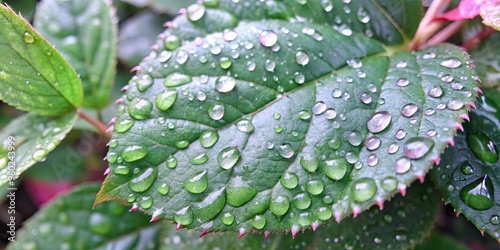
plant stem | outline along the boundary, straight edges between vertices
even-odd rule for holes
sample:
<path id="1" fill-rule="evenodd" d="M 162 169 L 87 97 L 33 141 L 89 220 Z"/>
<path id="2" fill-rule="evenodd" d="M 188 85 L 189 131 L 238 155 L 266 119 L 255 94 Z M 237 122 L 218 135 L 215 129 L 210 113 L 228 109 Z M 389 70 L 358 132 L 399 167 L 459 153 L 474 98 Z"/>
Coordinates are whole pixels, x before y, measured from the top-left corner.
<path id="1" fill-rule="evenodd" d="M 477 45 L 480 41 L 489 36 L 495 32 L 495 30 L 489 27 L 487 27 L 477 34 L 472 38 L 464 43 L 462 46 L 465 50 L 469 50 Z"/>
<path id="2" fill-rule="evenodd" d="M 111 139 L 111 135 L 110 134 L 106 132 L 106 126 L 102 123 L 101 122 L 94 119 L 87 114 L 83 112 L 80 110 L 78 110 L 78 113 L 81 118 L 85 120 L 91 124 L 101 132 L 107 139 Z"/>
<path id="3" fill-rule="evenodd" d="M 449 5 L 450 0 L 433 0 L 427 11 L 422 19 L 416 32 L 414 37 L 409 46 L 410 50 L 414 50 L 420 47 L 420 45 L 425 43 L 446 21 L 438 21 L 434 20 L 437 15 L 444 9 Z"/>
<path id="4" fill-rule="evenodd" d="M 462 25 L 464 21 L 462 20 L 460 21 L 456 21 L 447 26 L 441 30 L 437 33 L 425 43 L 419 46 L 418 48 L 420 49 L 424 49 L 428 47 L 436 45 L 445 41 L 459 30 Z"/>

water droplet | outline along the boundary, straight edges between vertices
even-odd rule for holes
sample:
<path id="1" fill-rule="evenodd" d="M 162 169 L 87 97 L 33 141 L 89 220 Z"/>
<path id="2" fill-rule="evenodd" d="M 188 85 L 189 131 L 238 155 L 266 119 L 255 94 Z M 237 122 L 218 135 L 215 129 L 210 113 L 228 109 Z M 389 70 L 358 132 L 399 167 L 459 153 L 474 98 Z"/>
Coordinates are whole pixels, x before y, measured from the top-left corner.
<path id="1" fill-rule="evenodd" d="M 397 68 L 406 68 L 408 64 L 407 63 L 406 61 L 402 60 L 400 61 L 398 61 L 396 65 Z"/>
<path id="2" fill-rule="evenodd" d="M 300 163 L 303 168 L 307 171 L 312 173 L 315 172 L 319 164 L 317 158 L 308 154 L 304 155 L 300 158 Z"/>
<path id="3" fill-rule="evenodd" d="M 399 150 L 399 146 L 398 143 L 394 142 L 395 143 L 391 143 L 388 148 L 388 152 L 389 154 L 393 154 L 397 152 Z"/>
<path id="4" fill-rule="evenodd" d="M 161 92 L 156 96 L 155 103 L 158 109 L 165 111 L 169 109 L 175 102 L 177 98 L 178 93 L 174 90 L 166 90 Z"/>
<path id="5" fill-rule="evenodd" d="M 139 160 L 145 157 L 148 153 L 148 149 L 141 146 L 129 146 L 125 148 L 124 148 L 121 153 L 124 161 L 129 162 L 131 162 Z"/>
<path id="6" fill-rule="evenodd" d="M 243 120 L 238 121 L 236 124 L 236 126 L 241 132 L 248 133 L 252 132 L 254 129 L 254 127 L 251 121 L 243 119 Z"/>
<path id="7" fill-rule="evenodd" d="M 460 164 L 460 166 L 461 172 L 466 175 L 470 175 L 474 173 L 474 169 L 468 161 L 466 161 Z"/>
<path id="8" fill-rule="evenodd" d="M 246 186 L 241 177 L 238 176 L 231 180 L 231 182 L 226 188 L 227 203 L 232 206 L 235 207 L 239 207 L 245 204 L 251 200 L 258 192 L 255 188 L 250 187 Z"/>
<path id="9" fill-rule="evenodd" d="M 407 172 L 410 168 L 411 166 L 411 162 L 408 158 L 404 157 L 402 157 L 398 159 L 395 164 L 395 172 L 399 174 L 403 174 Z"/>
<path id="10" fill-rule="evenodd" d="M 330 120 L 334 119 L 337 115 L 337 113 L 334 109 L 330 108 L 326 110 L 325 113 L 325 117 Z"/>
<path id="11" fill-rule="evenodd" d="M 342 95 L 342 91 L 339 89 L 337 88 L 333 90 L 332 93 L 332 97 L 336 98 L 340 98 Z"/>
<path id="12" fill-rule="evenodd" d="M 362 93 L 360 97 L 360 100 L 365 104 L 370 104 L 372 102 L 372 98 L 371 95 L 370 95 L 367 93 Z"/>
<path id="13" fill-rule="evenodd" d="M 281 182 L 282 186 L 288 189 L 292 189 L 296 187 L 298 184 L 298 178 L 296 174 L 287 172 L 288 173 L 284 173 L 280 179 L 280 184 Z"/>
<path id="14" fill-rule="evenodd" d="M 262 45 L 266 47 L 271 47 L 277 43 L 278 38 L 276 34 L 274 32 L 270 31 L 262 31 L 258 38 L 261 44 Z"/>
<path id="15" fill-rule="evenodd" d="M 196 204 L 193 208 L 193 210 L 197 217 L 197 220 L 200 220 L 202 222 L 207 222 L 213 220 L 222 210 L 226 204 L 225 187 L 214 191 L 209 194 L 200 202 Z"/>
<path id="16" fill-rule="evenodd" d="M 312 195 L 318 195 L 322 193 L 324 189 L 324 186 L 323 181 L 319 180 L 311 180 L 306 183 L 306 191 Z"/>
<path id="17" fill-rule="evenodd" d="M 247 70 L 249 71 L 253 71 L 255 70 L 256 66 L 255 62 L 251 61 L 250 61 L 248 62 L 247 63 Z"/>
<path id="18" fill-rule="evenodd" d="M 206 190 L 208 183 L 207 171 L 201 171 L 203 172 L 198 172 L 194 174 L 193 174 L 184 181 L 183 185 L 186 190 L 191 193 L 196 194 L 202 193 L 202 192 Z"/>
<path id="19" fill-rule="evenodd" d="M 199 20 L 204 16 L 205 12 L 206 9 L 204 5 L 198 4 L 192 4 L 194 5 L 190 5 L 187 9 L 186 12 L 188 19 L 194 22 Z"/>
<path id="20" fill-rule="evenodd" d="M 309 208 L 309 207 L 311 204 L 311 200 L 310 196 L 306 193 L 299 193 L 292 199 L 292 203 L 295 208 L 302 210 Z"/>
<path id="21" fill-rule="evenodd" d="M 232 60 L 230 58 L 226 57 L 223 57 L 219 59 L 219 64 L 222 69 L 228 69 L 232 64 Z"/>
<path id="22" fill-rule="evenodd" d="M 231 169 L 236 163 L 239 159 L 241 154 L 239 150 L 235 147 L 230 147 L 223 149 L 218 155 L 217 160 L 220 167 L 224 169 Z"/>
<path id="23" fill-rule="evenodd" d="M 289 210 L 290 204 L 290 203 L 289 199 L 285 196 L 279 195 L 271 200 L 269 209 L 270 209 L 271 212 L 277 216 L 281 216 L 285 214 Z"/>
<path id="24" fill-rule="evenodd" d="M 29 44 L 30 44 L 34 43 L 35 39 L 29 32 L 25 32 L 24 35 L 24 41 Z"/>
<path id="25" fill-rule="evenodd" d="M 226 213 L 224 213 L 221 219 L 222 223 L 225 225 L 232 225 L 235 220 L 235 216 L 232 213 L 228 212 Z"/>
<path id="26" fill-rule="evenodd" d="M 158 56 L 158 60 L 163 63 L 167 61 L 171 58 L 172 53 L 169 51 L 162 51 Z"/>
<path id="27" fill-rule="evenodd" d="M 401 114 L 406 117 L 410 117 L 414 115 L 418 110 L 419 109 L 418 106 L 412 103 L 410 103 L 403 106 L 403 108 L 401 110 Z"/>
<path id="28" fill-rule="evenodd" d="M 357 17 L 360 22 L 365 23 L 365 24 L 369 22 L 371 18 L 368 13 L 367 10 L 361 7 L 360 7 L 357 12 Z"/>
<path id="29" fill-rule="evenodd" d="M 435 130 L 428 130 L 426 133 L 428 136 L 433 137 L 433 136 L 437 135 L 437 131 Z"/>
<path id="30" fill-rule="evenodd" d="M 219 120 L 223 118 L 225 109 L 223 105 L 224 104 L 214 104 L 208 111 L 209 116 L 214 120 Z"/>
<path id="31" fill-rule="evenodd" d="M 321 3 L 321 5 L 323 9 L 325 12 L 329 12 L 333 9 L 333 5 L 330 0 L 322 0 Z"/>
<path id="32" fill-rule="evenodd" d="M 184 140 L 179 141 L 175 142 L 175 146 L 179 149 L 183 149 L 188 147 L 190 143 L 191 142 Z"/>
<path id="33" fill-rule="evenodd" d="M 266 70 L 266 71 L 271 72 L 273 72 L 275 68 L 276 64 L 275 61 L 274 61 L 267 59 L 264 64 L 264 66 Z"/>
<path id="34" fill-rule="evenodd" d="M 174 73 L 167 76 L 164 81 L 164 85 L 167 87 L 173 87 L 183 85 L 192 81 L 192 80 L 191 76 L 186 75 L 178 73 Z"/>
<path id="35" fill-rule="evenodd" d="M 146 119 L 150 116 L 153 109 L 153 105 L 149 100 L 140 98 L 135 98 L 129 103 L 128 108 L 128 113 L 134 118 L 138 120 L 142 120 Z"/>
<path id="36" fill-rule="evenodd" d="M 164 41 L 164 48 L 167 50 L 171 51 L 176 49 L 181 46 L 181 41 L 179 37 L 174 35 L 169 35 L 171 36 L 167 36 Z"/>
<path id="37" fill-rule="evenodd" d="M 500 223 L 500 217 L 497 215 L 493 215 L 489 218 L 491 219 L 489 220 L 491 224 L 495 225 L 499 225 Z"/>
<path id="38" fill-rule="evenodd" d="M 281 118 L 281 114 L 277 113 L 273 113 L 273 119 L 275 120 L 279 120 Z"/>
<path id="39" fill-rule="evenodd" d="M 324 113 L 326 111 L 327 107 L 325 103 L 321 101 L 317 101 L 319 102 L 316 102 L 312 109 L 312 112 L 316 115 L 318 115 Z"/>
<path id="40" fill-rule="evenodd" d="M 461 61 L 455 58 L 449 58 L 451 59 L 443 60 L 440 64 L 440 65 L 447 68 L 451 68 L 452 69 L 457 68 L 461 66 Z"/>
<path id="41" fill-rule="evenodd" d="M 124 120 L 119 120 L 115 123 L 114 127 L 114 131 L 121 133 L 123 133 L 129 130 L 135 123 L 135 121 L 130 119 L 122 119 Z"/>
<path id="42" fill-rule="evenodd" d="M 482 177 L 471 183 L 462 188 L 460 192 L 460 197 L 465 204 L 472 208 L 476 210 L 486 210 L 492 207 L 494 203 L 494 187 L 492 182 L 490 178 L 486 175 L 486 176 Z"/>
<path id="43" fill-rule="evenodd" d="M 176 167 L 178 163 L 178 162 L 177 158 L 171 155 L 171 156 L 168 157 L 166 161 L 166 166 L 171 169 L 177 168 Z"/>
<path id="44" fill-rule="evenodd" d="M 257 229 L 261 229 L 265 226 L 266 222 L 266 218 L 262 215 L 256 215 L 252 220 L 252 225 Z"/>
<path id="45" fill-rule="evenodd" d="M 380 111 L 371 115 L 368 120 L 367 125 L 369 131 L 373 133 L 378 133 L 382 131 L 388 127 L 391 121 L 392 116 L 389 112 L 385 111 Z"/>
<path id="46" fill-rule="evenodd" d="M 149 167 L 150 168 L 139 169 L 139 171 L 134 171 L 134 174 L 128 183 L 129 186 L 132 191 L 140 193 L 144 192 L 150 188 L 156 179 L 157 177 L 157 168 Z"/>
<path id="47" fill-rule="evenodd" d="M 274 127 L 274 132 L 277 133 L 281 133 L 284 129 L 285 128 L 279 125 L 278 125 Z"/>
<path id="48" fill-rule="evenodd" d="M 116 166 L 113 170 L 113 174 L 114 173 L 118 175 L 128 175 L 130 171 L 130 170 L 127 166 L 119 165 L 120 166 Z"/>
<path id="49" fill-rule="evenodd" d="M 167 185 L 169 184 L 163 183 L 157 187 L 157 191 L 161 194 L 164 195 L 168 194 L 168 193 L 170 189 L 171 188 Z"/>
<path id="50" fill-rule="evenodd" d="M 432 59 L 436 57 L 436 54 L 432 52 L 424 54 L 422 58 L 425 59 Z"/>
<path id="51" fill-rule="evenodd" d="M 146 90 L 152 85 L 154 81 L 153 77 L 147 74 L 143 75 L 142 75 L 137 82 L 137 89 L 142 92 Z"/>
<path id="52" fill-rule="evenodd" d="M 380 146 L 381 142 L 380 138 L 376 136 L 372 136 L 366 139 L 364 144 L 367 149 L 370 150 L 374 150 L 378 148 Z"/>
<path id="53" fill-rule="evenodd" d="M 301 110 L 303 111 L 300 111 L 298 115 L 299 119 L 304 120 L 309 120 L 311 117 L 311 113 L 305 110 Z"/>
<path id="54" fill-rule="evenodd" d="M 404 139 L 407 133 L 405 130 L 401 129 L 399 129 L 396 133 L 395 138 L 396 136 L 396 139 L 400 140 Z"/>
<path id="55" fill-rule="evenodd" d="M 176 61 L 177 63 L 182 65 L 183 64 L 187 61 L 189 56 L 188 57 L 188 53 L 182 50 L 180 50 L 179 52 L 178 50 L 176 57 Z"/>
<path id="56" fill-rule="evenodd" d="M 307 52 L 300 50 L 302 51 L 298 51 L 295 56 L 295 61 L 296 59 L 297 64 L 304 66 L 308 64 L 309 62 L 309 56 Z"/>
<path id="57" fill-rule="evenodd" d="M 200 154 L 194 157 L 189 159 L 189 163 L 191 163 L 193 165 L 200 165 L 204 163 L 208 160 L 208 156 L 206 154 L 202 153 L 203 154 Z"/>
<path id="58" fill-rule="evenodd" d="M 219 137 L 218 133 L 214 130 L 211 130 L 203 132 L 199 138 L 200 144 L 205 148 L 209 148 L 211 147 L 218 141 Z"/>
<path id="59" fill-rule="evenodd" d="M 338 180 L 342 179 L 345 175 L 347 171 L 347 167 L 348 163 L 345 159 L 341 158 L 336 158 L 338 159 L 333 159 L 325 161 L 323 167 L 323 171 L 327 177 L 334 180 Z"/>
<path id="60" fill-rule="evenodd" d="M 279 146 L 277 150 L 280 155 L 285 158 L 288 159 L 292 158 L 294 156 L 295 152 L 291 145 L 287 143 L 284 143 Z"/>
<path id="61" fill-rule="evenodd" d="M 405 78 L 400 78 L 402 79 L 397 80 L 396 85 L 400 87 L 403 87 L 408 85 L 409 84 L 409 80 Z"/>
<path id="62" fill-rule="evenodd" d="M 443 93 L 443 89 L 439 86 L 435 86 L 431 87 L 428 91 L 428 95 L 435 98 L 441 97 Z"/>
<path id="63" fill-rule="evenodd" d="M 381 185 L 382 189 L 383 189 L 388 192 L 392 192 L 395 190 L 396 190 L 398 183 L 397 179 L 393 177 L 386 177 L 386 178 L 382 180 Z"/>
<path id="64" fill-rule="evenodd" d="M 467 135 L 467 142 L 471 150 L 477 158 L 484 162 L 489 163 L 496 163 L 499 158 L 498 151 L 495 144 L 493 142 L 489 137 L 482 133 L 473 133 Z"/>
<path id="65" fill-rule="evenodd" d="M 352 130 L 352 131 L 347 132 L 347 139 L 349 143 L 353 146 L 359 146 L 362 142 L 363 138 L 360 132 L 356 130 Z"/>
<path id="66" fill-rule="evenodd" d="M 379 160 L 376 154 L 370 154 L 367 158 L 367 164 L 370 166 L 374 166 L 378 164 Z"/>
<path id="67" fill-rule="evenodd" d="M 174 221 L 179 224 L 182 225 L 189 225 L 193 222 L 194 218 L 194 216 L 190 206 L 189 206 L 175 212 L 174 217 Z"/>
<path id="68" fill-rule="evenodd" d="M 462 108 L 463 106 L 464 108 L 464 102 L 461 100 L 450 100 L 447 104 L 446 108 L 447 107 L 450 110 L 458 110 Z"/>
<path id="69" fill-rule="evenodd" d="M 362 202 L 366 201 L 370 199 L 376 194 L 377 188 L 377 187 L 374 180 L 370 178 L 361 178 L 354 181 L 353 182 L 351 188 L 351 195 L 353 200 L 357 202 Z"/>
<path id="70" fill-rule="evenodd" d="M 114 224 L 111 218 L 110 217 L 100 213 L 95 212 L 90 215 L 88 221 L 89 229 L 94 233 L 101 235 L 107 235 L 113 230 Z"/>
<path id="71" fill-rule="evenodd" d="M 223 76 L 219 78 L 218 78 L 216 83 L 216 87 L 217 91 L 224 93 L 226 93 L 231 91 L 234 89 L 236 82 L 234 78 L 229 76 Z"/>
<path id="72" fill-rule="evenodd" d="M 425 137 L 414 137 L 409 139 L 404 143 L 403 150 L 405 156 L 410 159 L 418 159 L 422 157 L 430 151 L 434 144 L 434 142 L 432 139 Z"/>

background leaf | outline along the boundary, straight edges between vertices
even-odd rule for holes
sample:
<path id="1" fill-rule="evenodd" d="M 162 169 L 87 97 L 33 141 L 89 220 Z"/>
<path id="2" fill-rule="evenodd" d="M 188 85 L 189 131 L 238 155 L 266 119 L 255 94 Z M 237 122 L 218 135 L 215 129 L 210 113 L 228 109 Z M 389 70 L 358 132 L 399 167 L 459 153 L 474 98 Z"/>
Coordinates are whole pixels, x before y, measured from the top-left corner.
<path id="1" fill-rule="evenodd" d="M 74 1 L 56 0 L 45 0 L 40 3 L 36 12 L 34 26 L 42 34 L 59 50 L 80 75 L 84 92 L 84 106 L 99 109 L 105 108 L 109 101 L 109 97 L 116 72 L 116 53 L 117 31 L 114 11 L 109 0 Z"/>
<path id="2" fill-rule="evenodd" d="M 7 183 L 12 175 L 12 170 L 8 165 L 8 152 L 14 152 L 15 164 L 15 171 L 17 176 L 36 163 L 43 160 L 64 138 L 71 129 L 78 116 L 75 110 L 61 117 L 56 118 L 31 114 L 25 114 L 16 118 L 0 131 L 0 163 L 0 185 Z M 9 137 L 14 137 L 15 146 L 15 150 L 9 150 Z"/>
<path id="3" fill-rule="evenodd" d="M 466 124 L 464 133 L 459 133 L 455 141 L 456 146 L 448 148 L 443 156 L 441 164 L 430 172 L 439 189 L 443 194 L 447 202 L 450 202 L 457 212 L 461 213 L 467 218 L 481 231 L 485 231 L 496 239 L 500 240 L 500 208 L 497 202 L 500 198 L 498 150 L 497 145 L 500 145 L 500 127 L 498 107 L 483 96 L 477 109 L 471 112 L 471 122 Z"/>
<path id="4" fill-rule="evenodd" d="M 2 38 L 0 42 L 0 66 L 0 100 L 5 102 L 19 109 L 42 115 L 60 115 L 79 107 L 82 101 L 82 91 L 80 81 L 75 72 L 57 51 L 30 26 L 27 22 L 3 5 L 0 5 L 0 34 Z"/>
<path id="5" fill-rule="evenodd" d="M 230 13 L 216 8 L 194 5 L 187 8 L 187 13 L 171 23 L 172 30 L 182 30 L 189 38 L 192 26 L 206 28 L 207 32 L 224 29 L 182 44 L 179 38 L 166 31 L 157 42 L 158 51 L 142 62 L 140 73 L 131 80 L 118 115 L 107 158 L 112 170 L 97 198 L 97 203 L 112 199 L 134 203 L 156 218 L 167 218 L 182 226 L 209 231 L 262 231 L 299 230 L 311 227 L 312 223 L 326 223 L 332 216 L 339 220 L 352 214 L 357 214 L 376 203 L 380 206 L 397 192 L 405 192 L 407 186 L 417 178 L 421 180 L 452 138 L 475 95 L 475 76 L 467 56 L 458 47 L 443 45 L 416 52 L 387 52 L 378 41 L 356 33 L 344 34 L 322 24 L 277 20 L 239 21 Z M 246 12 L 240 16 L 258 15 L 256 0 L 244 10 L 234 7 L 235 12 Z M 317 214 L 325 209 L 331 213 L 323 218 Z M 220 20 L 216 26 L 205 26 L 216 18 Z M 235 217 L 234 221 L 225 221 L 227 215 Z"/>
<path id="6" fill-rule="evenodd" d="M 432 232 L 429 237 L 424 240 L 422 244 L 416 246 L 415 250 L 423 250 L 444 249 L 466 250 L 470 248 L 468 248 L 459 242 L 457 240 L 445 235 L 439 233 L 433 232 Z"/>
<path id="7" fill-rule="evenodd" d="M 179 10 L 180 9 L 196 2 L 195 0 L 186 0 L 182 1 L 174 0 L 121 0 L 124 2 L 134 5 L 138 7 L 149 7 L 154 10 L 158 12 L 166 13 L 171 14 L 176 14 Z"/>
<path id="8" fill-rule="evenodd" d="M 150 223 L 145 215 L 137 213 L 127 213 L 127 209 L 123 206 L 114 202 L 98 205 L 93 210 L 92 205 L 95 194 L 99 189 L 99 185 L 87 184 L 78 187 L 55 200 L 50 204 L 46 206 L 26 223 L 23 229 L 19 230 L 15 243 L 9 245 L 9 249 L 64 249 L 157 249 L 162 225 L 161 223 Z"/>
<path id="9" fill-rule="evenodd" d="M 470 53 L 476 67 L 476 70 L 481 80 L 482 80 L 480 84 L 482 87 L 489 88 L 494 87 L 500 85 L 500 61 L 498 57 L 500 53 L 500 34 L 497 32 L 486 38 L 473 50 Z"/>

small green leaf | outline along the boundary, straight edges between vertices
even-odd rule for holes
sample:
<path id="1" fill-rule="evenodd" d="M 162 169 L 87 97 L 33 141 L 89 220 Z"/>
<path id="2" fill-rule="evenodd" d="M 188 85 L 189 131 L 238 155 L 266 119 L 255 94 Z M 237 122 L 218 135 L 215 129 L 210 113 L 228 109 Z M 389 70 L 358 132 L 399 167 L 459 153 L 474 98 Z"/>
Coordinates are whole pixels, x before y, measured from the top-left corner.
<path id="1" fill-rule="evenodd" d="M 70 131 L 78 116 L 75 110 L 61 117 L 56 118 L 31 114 L 25 114 L 16 118 L 0 131 L 0 162 L 6 159 L 5 164 L 0 164 L 0 185 L 7 183 L 15 174 L 16 178 L 34 164 L 42 160 L 65 138 L 66 134 Z"/>
<path id="2" fill-rule="evenodd" d="M 494 87 L 500 85 L 500 60 L 498 56 L 500 53 L 500 33 L 493 33 L 490 37 L 486 38 L 473 50 L 470 53 L 476 67 L 476 70 L 481 80 L 481 87 L 489 88 Z"/>
<path id="3" fill-rule="evenodd" d="M 482 97 L 477 110 L 473 110 L 470 116 L 471 122 L 466 124 L 464 133 L 459 133 L 455 141 L 455 146 L 447 149 L 443 155 L 441 164 L 432 170 L 431 174 L 435 182 L 447 201 L 454 207 L 456 212 L 460 212 L 480 230 L 485 231 L 497 240 L 500 240 L 500 207 L 497 203 L 500 199 L 500 176 L 498 170 L 500 168 L 498 147 L 500 143 L 500 113 L 498 107 L 494 106 L 489 99 Z M 499 98 L 497 93 L 495 98 Z"/>
<path id="4" fill-rule="evenodd" d="M 58 49 L 74 68 L 80 76 L 84 92 L 84 106 L 98 109 L 102 109 L 108 104 L 111 89 L 116 71 L 116 53 L 117 33 L 116 22 L 110 0 L 73 1 L 61 0 L 44 0 L 38 6 L 35 16 L 34 27 L 52 43 Z"/>
<path id="5" fill-rule="evenodd" d="M 21 110 L 32 112 L 41 115 L 60 115 L 80 107 L 83 97 L 81 84 L 75 72 L 63 57 L 23 19 L 4 5 L 0 5 L 0 34 L 2 38 L 0 42 L 0 95 L 1 100 Z"/>
<path id="6" fill-rule="evenodd" d="M 76 188 L 47 205 L 25 223 L 22 229 L 17 232 L 16 242 L 9 245 L 9 249 L 18 249 L 22 250 L 31 249 L 46 250 L 59 249 L 157 249 L 160 241 L 162 223 L 150 223 L 144 214 L 136 213 L 128 213 L 126 207 L 114 202 L 99 205 L 92 209 L 92 203 L 99 186 L 94 184 L 86 184 Z"/>
<path id="7" fill-rule="evenodd" d="M 113 137 L 114 142 L 107 155 L 111 170 L 96 201 L 117 200 L 125 202 L 129 194 L 152 199 L 143 209 L 152 215 L 156 206 L 166 208 L 163 217 L 185 227 L 218 231 L 249 230 L 276 231 L 310 228 L 316 219 L 327 224 L 327 217 L 314 212 L 325 206 L 337 221 L 360 212 L 401 192 L 417 178 L 422 179 L 455 134 L 456 128 L 476 95 L 476 77 L 467 55 L 453 45 L 440 45 L 419 52 L 387 51 L 381 43 L 358 33 L 343 33 L 322 22 L 298 20 L 265 19 L 261 1 L 247 1 L 246 10 L 231 1 L 219 1 L 219 8 L 196 5 L 172 22 L 172 28 L 160 35 L 156 45 L 159 49 L 141 63 L 138 75 L 133 77 L 119 109 Z M 208 214 L 197 208 L 210 202 L 218 215 Z M 325 12 L 318 1 L 309 0 L 312 13 Z M 164 92 L 177 93 L 174 100 L 163 107 Z M 162 185 L 170 186 L 167 195 L 157 191 Z M 214 135 L 214 143 L 205 143 L 207 133 Z M 233 215 L 238 223 L 228 223 L 226 213 Z M 207 21 L 218 17 L 221 21 L 210 27 Z M 310 215 L 304 221 L 296 216 L 303 213 Z M 208 34 L 199 35 L 197 28 L 204 28 Z M 380 19 L 373 16 L 369 23 L 378 23 Z M 227 8 L 243 15 L 236 17 Z M 282 9 L 293 13 L 293 7 Z M 257 20 L 237 20 L 252 17 Z"/>

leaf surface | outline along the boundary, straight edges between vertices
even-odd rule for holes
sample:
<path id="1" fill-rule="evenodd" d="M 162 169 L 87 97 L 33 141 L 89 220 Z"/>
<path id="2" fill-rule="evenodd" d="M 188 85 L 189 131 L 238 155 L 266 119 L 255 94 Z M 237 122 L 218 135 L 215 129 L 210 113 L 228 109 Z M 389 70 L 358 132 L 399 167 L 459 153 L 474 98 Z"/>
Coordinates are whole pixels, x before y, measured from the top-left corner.
<path id="1" fill-rule="evenodd" d="M 499 107 L 483 96 L 479 102 L 478 109 L 471 112 L 471 122 L 466 124 L 464 132 L 457 135 L 455 142 L 455 146 L 447 149 L 439 166 L 431 171 L 433 179 L 447 201 L 454 207 L 456 211 L 461 213 L 481 231 L 485 231 L 497 240 L 500 240 L 500 207 L 497 202 L 500 198 L 500 181 L 498 145 L 500 145 L 500 116 Z"/>
<path id="2" fill-rule="evenodd" d="M 0 42 L 0 90 L 0 100 L 21 110 L 32 112 L 41 115 L 60 115 L 80 107 L 83 98 L 81 84 L 75 72 L 63 57 L 23 19 L 7 7 L 0 5 L 0 34 L 2 38 Z"/>
<path id="3" fill-rule="evenodd" d="M 481 87 L 489 88 L 499 86 L 500 84 L 500 61 L 498 57 L 500 53 L 500 34 L 495 33 L 490 36 L 486 38 L 473 50 L 470 53 L 476 67 L 476 70 L 481 80 Z"/>
<path id="4" fill-rule="evenodd" d="M 36 12 L 34 26 L 42 34 L 57 48 L 75 69 L 80 76 L 82 83 L 85 98 L 83 104 L 86 107 L 101 109 L 108 105 L 111 88 L 116 70 L 116 52 L 117 34 L 116 21 L 110 0 L 73 1 L 57 0 L 44 0 L 39 5 Z"/>
<path id="5" fill-rule="evenodd" d="M 134 203 L 148 213 L 160 218 L 167 218 L 182 226 L 210 231 L 254 230 L 273 231 L 308 228 L 316 221 L 328 222 L 332 216 L 337 220 L 363 211 L 377 202 L 380 206 L 397 192 L 405 192 L 407 186 L 416 179 L 423 177 L 455 134 L 455 130 L 477 93 L 474 87 L 476 77 L 468 58 L 459 48 L 451 45 L 442 45 L 422 51 L 389 53 L 377 40 L 355 33 L 347 35 L 322 24 L 278 20 L 242 21 L 238 23 L 233 20 L 226 23 L 235 27 L 221 32 L 215 32 L 183 44 L 171 37 L 167 30 L 158 42 L 159 51 L 140 64 L 142 69 L 130 82 L 118 114 L 107 158 L 112 170 L 95 202 L 114 200 Z M 189 7 L 186 15 L 178 18 L 178 23 L 192 22 L 193 26 L 215 17 L 221 20 L 215 30 L 225 25 L 224 12 L 218 9 L 204 9 L 201 16 Z M 318 211 L 325 208 L 332 212 L 330 217 L 318 217 Z M 196 34 L 186 23 L 185 36 Z M 233 222 L 224 221 L 226 214 L 236 217 Z M 171 28 L 182 30 L 174 21 Z M 306 220 L 299 219 L 299 214 L 306 214 Z M 153 199 L 153 203 L 144 203 L 144 199 Z M 132 193 L 137 199 L 126 199 Z M 252 13 L 260 13 L 249 7 Z"/>
<path id="6" fill-rule="evenodd" d="M 37 162 L 41 161 L 65 138 L 66 134 L 70 131 L 78 116 L 75 110 L 63 116 L 57 118 L 32 114 L 25 114 L 14 119 L 5 127 L 0 132 L 0 186 L 10 181 L 13 176 L 17 177 L 26 170 Z"/>
<path id="7" fill-rule="evenodd" d="M 177 1 L 179 0 L 121 0 L 123 1 L 136 6 L 139 7 L 149 7 L 154 10 L 160 12 L 171 14 L 173 14 L 177 13 L 180 9 L 196 2 L 193 0 Z"/>

